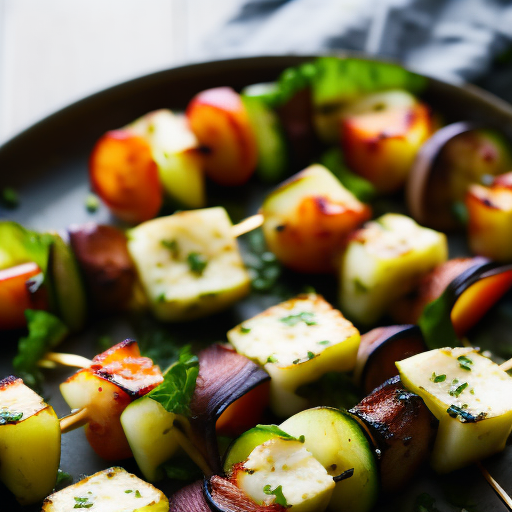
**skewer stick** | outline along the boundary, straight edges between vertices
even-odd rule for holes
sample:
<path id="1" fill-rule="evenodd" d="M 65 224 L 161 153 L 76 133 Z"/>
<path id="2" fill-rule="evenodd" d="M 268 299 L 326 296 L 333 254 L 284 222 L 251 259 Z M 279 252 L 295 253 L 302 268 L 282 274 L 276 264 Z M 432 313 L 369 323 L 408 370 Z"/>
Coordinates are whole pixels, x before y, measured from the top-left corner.
<path id="1" fill-rule="evenodd" d="M 232 229 L 232 234 L 235 238 L 240 236 L 253 230 L 259 227 L 263 224 L 264 219 L 263 214 L 255 214 L 245 219 L 239 223 L 232 226 L 231 231 Z"/>
<path id="2" fill-rule="evenodd" d="M 506 506 L 512 511 L 512 500 L 510 497 L 494 478 L 490 474 L 484 466 L 478 461 L 477 465 L 482 474 L 487 481 Z"/>
<path id="3" fill-rule="evenodd" d="M 92 361 L 82 356 L 74 354 L 62 353 L 48 352 L 39 362 L 38 360 L 38 365 L 44 367 L 53 368 L 57 365 L 69 366 L 79 368 L 85 368 L 89 367 L 92 363 Z"/>
<path id="4" fill-rule="evenodd" d="M 64 434 L 85 425 L 90 420 L 87 408 L 82 408 L 72 412 L 72 413 L 60 419 L 60 423 L 61 433 Z"/>
<path id="5" fill-rule="evenodd" d="M 212 476 L 213 472 L 207 463 L 203 456 L 190 440 L 179 428 L 183 426 L 181 422 L 175 421 L 174 423 L 173 434 L 176 440 L 180 446 L 201 470 L 206 477 L 208 478 Z"/>
<path id="6" fill-rule="evenodd" d="M 510 359 L 509 359 L 500 365 L 500 368 L 504 371 L 508 371 L 512 369 L 512 358 Z"/>

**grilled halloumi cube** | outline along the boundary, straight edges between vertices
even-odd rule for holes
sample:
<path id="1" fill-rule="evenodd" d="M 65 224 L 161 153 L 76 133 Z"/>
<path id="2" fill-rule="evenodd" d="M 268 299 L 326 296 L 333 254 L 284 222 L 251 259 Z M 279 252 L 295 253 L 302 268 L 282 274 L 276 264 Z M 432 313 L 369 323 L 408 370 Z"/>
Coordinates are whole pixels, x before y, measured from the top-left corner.
<path id="1" fill-rule="evenodd" d="M 270 308 L 229 331 L 227 335 L 228 339 L 238 352 L 262 365 L 271 377 L 271 407 L 276 415 L 287 417 L 307 407 L 307 401 L 295 393 L 298 387 L 316 380 L 327 372 L 351 370 L 355 364 L 360 338 L 358 330 L 318 294 L 299 295 L 299 296 Z"/>
<path id="2" fill-rule="evenodd" d="M 448 250 L 446 236 L 442 233 L 420 226 L 407 216 L 395 214 L 388 214 L 368 223 L 361 229 L 354 233 L 342 260 L 340 274 L 340 298 L 341 310 L 350 318 L 359 323 L 366 325 L 374 324 L 384 314 L 391 303 L 411 291 L 418 281 L 420 277 L 447 259 Z"/>
<path id="3" fill-rule="evenodd" d="M 119 467 L 114 467 L 97 473 L 46 498 L 43 504 L 42 512 L 67 512 L 76 508 L 89 509 L 99 512 L 168 512 L 169 506 L 167 497 L 159 490 L 130 473 Z"/>
<path id="4" fill-rule="evenodd" d="M 61 435 L 59 421 L 52 407 L 46 404 L 41 397 L 25 385 L 22 380 L 11 376 L 0 381 L 0 479 L 22 505 L 28 505 L 42 500 L 54 488 L 60 461 Z"/>
<path id="5" fill-rule="evenodd" d="M 325 469 L 304 446 L 301 441 L 278 438 L 267 441 L 254 449 L 243 463 L 236 465 L 232 478 L 236 480 L 238 487 L 257 503 L 268 505 L 276 503 L 286 506 L 291 506 L 295 512 L 319 512 L 327 508 L 335 486 L 335 482 Z"/>
<path id="6" fill-rule="evenodd" d="M 445 348 L 422 353 L 396 363 L 402 381 L 405 387 L 422 397 L 428 407 L 440 422 L 431 460 L 432 467 L 440 473 L 445 473 L 465 466 L 502 450 L 512 427 L 512 378 L 496 364 L 471 348 Z"/>
<path id="7" fill-rule="evenodd" d="M 148 221 L 131 230 L 128 236 L 128 248 L 137 268 L 145 292 L 149 300 L 152 311 L 157 318 L 163 321 L 185 321 L 200 317 L 222 310 L 246 295 L 250 289 L 250 279 L 242 261 L 236 241 L 232 233 L 232 225 L 225 210 L 219 207 L 199 210 L 180 212 L 173 215 Z"/>

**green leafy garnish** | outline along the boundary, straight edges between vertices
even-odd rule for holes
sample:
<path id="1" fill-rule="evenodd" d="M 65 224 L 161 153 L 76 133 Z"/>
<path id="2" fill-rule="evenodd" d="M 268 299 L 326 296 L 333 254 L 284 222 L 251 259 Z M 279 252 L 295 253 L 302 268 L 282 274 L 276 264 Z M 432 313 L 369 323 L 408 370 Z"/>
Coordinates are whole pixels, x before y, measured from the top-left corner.
<path id="1" fill-rule="evenodd" d="M 315 355 L 312 351 L 308 351 L 307 354 L 309 360 L 310 360 L 316 357 L 317 355 L 316 353 Z"/>
<path id="2" fill-rule="evenodd" d="M 177 258 L 179 255 L 179 248 L 177 240 L 173 239 L 172 240 L 168 240 L 164 239 L 165 240 L 161 240 L 161 245 L 167 249 L 171 252 L 173 258 Z"/>
<path id="3" fill-rule="evenodd" d="M 331 342 L 328 340 L 325 340 L 317 342 L 318 344 L 323 345 L 329 345 Z"/>
<path id="4" fill-rule="evenodd" d="M 39 310 L 25 310 L 29 335 L 20 339 L 18 345 L 18 352 L 13 361 L 13 365 L 28 386 L 34 387 L 40 384 L 42 380 L 42 375 L 38 368 L 37 363 L 46 353 L 50 351 L 63 341 L 69 332 L 67 327 L 60 319 L 48 312 Z"/>
<path id="5" fill-rule="evenodd" d="M 251 332 L 251 328 L 244 327 L 242 324 L 240 327 L 240 331 L 242 334 L 246 334 L 250 332 Z"/>
<path id="6" fill-rule="evenodd" d="M 444 382 L 446 379 L 446 375 L 444 374 L 438 375 L 437 376 L 435 372 L 433 372 L 430 380 L 435 383 L 437 383 Z"/>
<path id="7" fill-rule="evenodd" d="M 449 390 L 449 394 L 450 396 L 459 397 L 460 394 L 468 387 L 468 383 L 466 382 L 461 384 L 454 389 Z"/>
<path id="8" fill-rule="evenodd" d="M 1 191 L 0 198 L 0 203 L 5 207 L 11 209 L 17 208 L 20 202 L 19 200 L 19 196 L 15 189 L 10 187 L 6 187 Z"/>
<path id="9" fill-rule="evenodd" d="M 57 477 L 56 481 L 55 490 L 59 490 L 73 483 L 73 479 L 72 475 L 66 472 L 59 468 L 57 473 Z"/>
<path id="10" fill-rule="evenodd" d="M 319 163 L 323 165 L 336 176 L 343 186 L 351 192 L 362 202 L 370 202 L 376 197 L 377 192 L 372 183 L 352 172 L 345 164 L 341 150 L 337 148 L 333 148 L 320 155 Z"/>
<path id="11" fill-rule="evenodd" d="M 317 322 L 313 320 L 315 314 L 312 312 L 303 312 L 296 314 L 287 316 L 280 319 L 280 321 L 284 323 L 289 326 L 296 326 L 299 322 L 303 322 L 309 326 L 317 325 Z"/>
<path id="12" fill-rule="evenodd" d="M 277 363 L 278 361 L 277 357 L 273 356 L 275 355 L 269 355 L 267 359 L 267 363 Z"/>
<path id="13" fill-rule="evenodd" d="M 139 490 L 135 490 L 135 498 L 142 498 L 142 496 Z"/>
<path id="14" fill-rule="evenodd" d="M 91 500 L 90 502 L 90 497 L 74 497 L 75 504 L 73 508 L 77 509 L 86 508 L 86 509 L 91 508 L 94 504 Z"/>
<path id="15" fill-rule="evenodd" d="M 97 211 L 100 205 L 100 203 L 99 199 L 95 194 L 91 193 L 89 193 L 86 198 L 85 201 L 85 205 L 86 209 L 89 213 L 93 213 Z"/>
<path id="16" fill-rule="evenodd" d="M 276 488 L 272 490 L 270 485 L 265 485 L 263 489 L 263 492 L 267 495 L 271 495 L 275 496 L 274 503 L 280 505 L 284 507 L 287 507 L 288 505 L 287 501 L 283 494 L 281 485 L 277 486 Z"/>
<path id="17" fill-rule="evenodd" d="M 188 254 L 187 258 L 187 262 L 191 271 L 198 276 L 202 275 L 206 267 L 208 262 L 204 256 L 195 252 L 193 252 Z"/>
<path id="18" fill-rule="evenodd" d="M 195 389 L 199 368 L 198 358 L 190 352 L 190 347 L 186 346 L 181 350 L 178 361 L 169 368 L 165 373 L 163 382 L 151 391 L 147 396 L 152 399 L 158 402 L 169 412 L 186 416 L 190 413 L 189 405 Z"/>
<path id="19" fill-rule="evenodd" d="M 472 360 L 463 355 L 457 358 L 460 368 L 461 368 L 467 371 L 471 371 L 472 370 L 472 366 L 474 363 Z"/>
<path id="20" fill-rule="evenodd" d="M 0 425 L 2 425 L 10 423 L 15 423 L 21 420 L 23 416 L 23 412 L 10 411 L 6 410 L 1 410 L 0 413 Z"/>
<path id="21" fill-rule="evenodd" d="M 258 429 L 280 437 L 283 439 L 288 440 L 298 441 L 304 444 L 305 440 L 305 436 L 303 435 L 296 437 L 292 436 L 284 431 L 278 426 L 274 424 L 266 425 L 259 424 L 255 427 Z"/>
<path id="22" fill-rule="evenodd" d="M 420 328 L 426 344 L 429 349 L 434 349 L 446 347 L 453 347 L 460 346 L 460 342 L 458 339 L 451 321 L 451 312 L 453 305 L 453 299 L 449 290 L 445 290 L 442 295 L 435 300 L 426 305 L 421 316 L 418 321 L 418 325 Z"/>

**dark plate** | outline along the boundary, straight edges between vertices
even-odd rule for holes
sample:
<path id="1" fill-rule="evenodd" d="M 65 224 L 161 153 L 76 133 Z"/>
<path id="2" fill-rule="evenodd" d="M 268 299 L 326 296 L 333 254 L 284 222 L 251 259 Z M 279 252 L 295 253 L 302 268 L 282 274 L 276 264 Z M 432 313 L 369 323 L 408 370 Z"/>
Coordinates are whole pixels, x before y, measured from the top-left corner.
<path id="1" fill-rule="evenodd" d="M 6 143 L 0 149 L 0 189 L 9 185 L 19 191 L 22 205 L 15 211 L 0 210 L 0 218 L 9 218 L 36 229 L 63 228 L 70 224 L 88 221 L 111 222 L 105 208 L 92 215 L 84 209 L 84 200 L 88 191 L 87 170 L 88 155 L 95 141 L 107 130 L 122 126 L 151 110 L 165 107 L 182 111 L 192 96 L 203 89 L 226 85 L 239 89 L 248 84 L 275 80 L 282 70 L 312 58 L 305 56 L 283 56 L 236 59 L 185 66 L 153 74 L 113 87 L 82 100 L 46 118 Z M 377 510 L 412 510 L 415 497 L 426 491 L 436 498 L 436 505 L 441 510 L 475 509 L 488 512 L 503 510 L 504 506 L 485 482 L 477 470 L 471 469 L 442 477 L 436 477 L 426 470 L 424 475 L 397 496 L 381 498 Z M 430 78 L 425 99 L 449 120 L 473 120 L 501 129 L 512 140 L 512 106 L 474 87 L 459 87 Z M 225 332 L 238 321 L 276 301 L 277 297 L 252 296 L 231 311 L 205 322 L 208 326 L 170 326 L 171 333 L 180 341 L 203 342 L 225 338 Z M 76 478 L 112 465 L 95 456 L 84 439 L 82 429 L 63 436 L 61 467 Z M 133 335 L 132 325 L 122 318 L 110 323 L 98 322 L 83 334 L 66 342 L 60 349 L 91 357 L 98 352 L 97 338 L 108 332 L 116 342 Z M 512 449 L 508 450 L 492 459 L 485 464 L 507 491 L 512 493 Z M 48 373 L 45 394 L 60 416 L 69 412 L 58 391 L 58 385 L 70 372 L 65 369 Z M 16 346 L 1 332 L 2 356 L 0 363 L 0 375 L 5 376 L 12 372 L 11 361 Z M 248 190 L 244 194 L 243 214 L 254 213 L 262 191 Z M 1 505 L 15 510 L 6 490 L 0 490 Z M 329 296 L 334 294 L 321 281 L 315 284 Z M 133 462 L 123 464 L 128 470 L 136 470 Z M 167 488 L 169 484 L 163 483 L 160 487 Z M 300 285 L 309 283 L 300 279 Z"/>

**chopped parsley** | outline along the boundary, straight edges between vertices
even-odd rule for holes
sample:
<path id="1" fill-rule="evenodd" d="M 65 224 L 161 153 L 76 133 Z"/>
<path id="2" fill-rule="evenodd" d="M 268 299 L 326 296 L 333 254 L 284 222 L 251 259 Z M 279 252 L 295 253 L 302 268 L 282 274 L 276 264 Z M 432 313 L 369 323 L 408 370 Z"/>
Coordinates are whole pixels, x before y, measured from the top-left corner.
<path id="1" fill-rule="evenodd" d="M 460 384 L 460 385 L 453 389 L 452 387 L 449 392 L 450 396 L 459 397 L 460 394 L 468 387 L 468 383 L 467 382 Z"/>
<path id="2" fill-rule="evenodd" d="M 0 425 L 8 424 L 17 422 L 21 420 L 23 416 L 23 412 L 17 412 L 5 410 L 1 410 L 3 411 L 0 411 Z"/>
<path id="3" fill-rule="evenodd" d="M 467 371 L 471 371 L 472 370 L 472 366 L 474 363 L 472 360 L 463 355 L 456 358 L 459 363 L 460 368 L 461 368 Z"/>
<path id="4" fill-rule="evenodd" d="M 331 342 L 328 340 L 325 340 L 317 342 L 319 345 L 329 345 Z"/>
<path id="5" fill-rule="evenodd" d="M 294 360 L 293 359 L 292 364 L 294 364 L 295 365 L 301 362 L 301 359 L 299 358 Z"/>
<path id="6" fill-rule="evenodd" d="M 93 193 L 89 193 L 86 198 L 85 201 L 85 206 L 86 210 L 90 213 L 95 213 L 98 209 L 100 205 L 100 202 L 98 197 L 94 194 Z"/>
<path id="7" fill-rule="evenodd" d="M 240 327 L 240 331 L 242 334 L 246 334 L 250 332 L 251 332 L 251 328 L 245 327 L 242 325 Z"/>
<path id="8" fill-rule="evenodd" d="M 206 267 L 208 262 L 204 256 L 195 252 L 193 252 L 188 254 L 187 258 L 187 262 L 191 271 L 198 276 L 202 275 Z"/>
<path id="9" fill-rule="evenodd" d="M 79 497 L 74 497 L 75 504 L 73 508 L 78 509 L 84 508 L 86 509 L 90 508 L 94 505 L 93 501 L 90 501 L 90 497 L 83 497 L 77 496 Z"/>
<path id="10" fill-rule="evenodd" d="M 314 358 L 315 356 L 316 358 L 316 354 L 312 353 L 314 352 L 308 351 L 307 356 L 308 354 L 308 359 L 310 360 Z"/>
<path id="11" fill-rule="evenodd" d="M 273 356 L 275 355 L 271 355 L 267 358 L 267 362 L 270 363 L 277 363 L 278 361 L 277 357 Z"/>
<path id="12" fill-rule="evenodd" d="M 142 496 L 138 489 L 134 491 L 130 489 L 123 491 L 127 494 L 135 493 L 135 498 L 141 498 Z"/>
<path id="13" fill-rule="evenodd" d="M 272 490 L 270 484 L 264 486 L 263 491 L 265 494 L 271 496 L 271 495 L 275 496 L 274 503 L 280 505 L 284 507 L 288 507 L 288 504 L 286 499 L 283 494 L 281 485 L 277 486 L 276 488 Z"/>
<path id="14" fill-rule="evenodd" d="M 446 375 L 444 374 L 438 375 L 437 376 L 435 372 L 433 372 L 430 380 L 435 383 L 440 383 L 445 381 L 446 379 Z"/>
<path id="15" fill-rule="evenodd" d="M 168 249 L 171 253 L 173 258 L 177 258 L 179 255 L 179 248 L 178 243 L 175 239 L 169 240 L 163 239 L 162 241 L 161 239 L 161 244 L 164 248 Z"/>
<path id="16" fill-rule="evenodd" d="M 297 314 L 287 316 L 280 319 L 280 321 L 289 326 L 294 326 L 303 321 L 306 325 L 310 326 L 317 325 L 317 323 L 314 319 L 315 314 L 312 312 L 302 312 Z"/>

